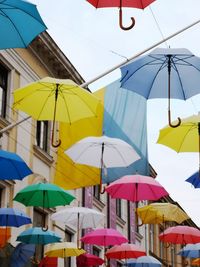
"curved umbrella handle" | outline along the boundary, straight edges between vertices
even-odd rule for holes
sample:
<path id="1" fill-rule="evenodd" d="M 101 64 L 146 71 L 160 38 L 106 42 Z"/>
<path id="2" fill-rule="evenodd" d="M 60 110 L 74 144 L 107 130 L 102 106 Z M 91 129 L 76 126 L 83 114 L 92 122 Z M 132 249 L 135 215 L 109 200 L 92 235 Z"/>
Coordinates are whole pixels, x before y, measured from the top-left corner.
<path id="1" fill-rule="evenodd" d="M 48 231 L 48 224 L 46 227 L 42 227 L 42 231 L 44 231 L 44 232 Z"/>
<path id="2" fill-rule="evenodd" d="M 51 142 L 52 147 L 56 148 L 60 146 L 61 145 L 61 141 L 60 138 L 56 144 L 53 143 L 53 139 Z"/>
<path id="3" fill-rule="evenodd" d="M 105 187 L 102 188 L 102 185 L 100 188 L 100 194 L 104 194 L 105 192 Z"/>
<path id="4" fill-rule="evenodd" d="M 169 248 L 171 244 L 167 242 L 165 246 L 165 243 L 163 243 L 163 247 L 168 248 Z"/>
<path id="5" fill-rule="evenodd" d="M 122 17 L 123 17 L 122 14 L 122 9 L 120 6 L 119 11 L 119 25 L 121 29 L 125 30 L 129 30 L 133 28 L 135 24 L 135 20 L 132 16 L 131 18 L 132 24 L 131 25 L 127 27 L 123 26 L 123 24 L 122 20 L 123 22 Z"/>
<path id="6" fill-rule="evenodd" d="M 178 120 L 177 124 L 173 125 L 175 124 L 172 124 L 171 119 L 171 113 L 169 109 L 168 111 L 168 123 L 170 127 L 175 128 L 181 125 L 181 121 L 180 117 L 177 118 Z"/>

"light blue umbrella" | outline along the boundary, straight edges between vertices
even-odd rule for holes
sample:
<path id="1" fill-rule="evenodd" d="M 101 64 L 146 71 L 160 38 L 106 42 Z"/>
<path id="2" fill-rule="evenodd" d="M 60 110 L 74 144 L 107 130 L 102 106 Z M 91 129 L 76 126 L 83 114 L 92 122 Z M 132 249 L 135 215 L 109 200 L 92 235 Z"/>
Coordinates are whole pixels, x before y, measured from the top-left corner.
<path id="1" fill-rule="evenodd" d="M 184 181 L 186 181 L 190 183 L 196 188 L 200 188 L 200 172 L 198 171 L 196 172 L 188 178 Z"/>
<path id="2" fill-rule="evenodd" d="M 19 227 L 26 224 L 30 224 L 31 222 L 31 218 L 23 212 L 17 209 L 11 208 L 0 208 L 0 226 L 4 226 L 9 227 L 7 226 L 14 227 Z"/>
<path id="3" fill-rule="evenodd" d="M 0 37 L 1 35 L 0 44 L 0 49 L 15 48 L 20 48 L 27 47 L 30 42 L 38 35 L 42 32 L 46 30 L 46 27 L 42 19 L 39 14 L 35 5 L 27 1 L 19 0 L 5 0 L 0 2 Z"/>
<path id="4" fill-rule="evenodd" d="M 22 267 L 27 263 L 34 254 L 35 252 L 35 245 L 33 244 L 27 244 L 19 243 L 14 250 L 11 256 L 10 263 L 10 267 Z"/>
<path id="5" fill-rule="evenodd" d="M 173 127 L 180 125 L 180 117 L 179 120 L 178 125 L 172 125 L 171 123 L 170 98 L 185 100 L 195 95 L 200 93 L 200 58 L 193 55 L 189 50 L 180 48 L 179 49 L 163 48 L 157 48 L 147 55 L 140 57 L 121 67 L 121 72 L 122 76 L 121 81 L 121 87 L 132 91 L 142 96 L 147 99 L 158 98 L 168 98 L 168 111 L 169 125 Z"/>
<path id="6" fill-rule="evenodd" d="M 200 258 L 200 243 L 195 243 L 197 244 L 187 244 L 184 248 L 179 251 L 178 255 L 180 255 L 184 257 L 193 258 Z"/>
<path id="7" fill-rule="evenodd" d="M 33 173 L 30 168 L 29 168 L 25 162 L 20 156 L 15 153 L 3 150 L 0 150 L 0 180 L 22 180 L 24 177 L 29 175 Z M 1 28 L 0 26 L 0 30 L 1 32 Z M 1 39 L 0 41 L 1 43 Z"/>
<path id="8" fill-rule="evenodd" d="M 155 258 L 151 256 L 142 256 L 138 258 L 137 259 L 134 267 L 161 267 L 162 263 Z"/>
<path id="9" fill-rule="evenodd" d="M 45 231 L 43 231 L 41 227 L 32 227 L 34 228 L 30 228 L 24 231 L 17 237 L 17 241 L 28 244 L 43 244 L 43 245 L 56 242 L 60 242 L 61 237 L 57 234 L 54 232 L 49 230 Z"/>

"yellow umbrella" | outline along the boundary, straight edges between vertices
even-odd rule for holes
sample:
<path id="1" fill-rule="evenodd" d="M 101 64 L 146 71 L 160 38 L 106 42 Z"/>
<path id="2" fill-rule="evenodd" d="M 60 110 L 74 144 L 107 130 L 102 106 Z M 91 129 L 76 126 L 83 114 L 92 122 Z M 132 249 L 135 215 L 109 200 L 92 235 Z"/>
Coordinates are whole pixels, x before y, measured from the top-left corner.
<path id="1" fill-rule="evenodd" d="M 69 242 L 64 242 L 60 243 L 53 243 L 49 245 L 48 246 L 47 250 L 45 253 L 45 255 L 49 257 L 53 257 L 64 258 L 64 266 L 66 266 L 66 258 L 69 257 L 75 256 L 76 257 L 82 254 L 86 253 L 87 252 L 83 249 L 77 248 L 77 246 L 75 243 Z"/>
<path id="2" fill-rule="evenodd" d="M 180 126 L 176 128 L 168 127 L 166 127 L 160 130 L 159 139 L 158 137 L 157 143 L 165 145 L 178 152 L 199 152 L 199 163 L 200 161 L 200 115 L 194 115 L 187 118 L 183 119 Z M 200 164 L 199 166 L 199 171 L 200 169 Z"/>
<path id="3" fill-rule="evenodd" d="M 142 207 L 141 207 L 137 209 L 137 213 L 141 220 L 143 224 L 157 224 L 162 223 L 166 221 L 173 221 L 178 223 L 179 224 L 188 219 L 189 219 L 188 215 L 181 209 L 176 205 L 169 203 L 152 203 L 152 204 Z"/>
<path id="4" fill-rule="evenodd" d="M 37 120 L 53 120 L 52 141 L 52 145 L 56 147 L 61 143 L 57 144 L 58 145 L 53 144 L 55 121 L 64 122 L 71 124 L 77 121 L 85 118 L 94 117 L 97 115 L 97 107 L 100 101 L 100 100 L 86 90 L 80 87 L 75 83 L 71 80 L 67 79 L 58 79 L 47 77 L 42 79 L 35 82 L 31 83 L 24 87 L 18 89 L 14 91 L 14 108 L 25 112 L 30 115 Z"/>

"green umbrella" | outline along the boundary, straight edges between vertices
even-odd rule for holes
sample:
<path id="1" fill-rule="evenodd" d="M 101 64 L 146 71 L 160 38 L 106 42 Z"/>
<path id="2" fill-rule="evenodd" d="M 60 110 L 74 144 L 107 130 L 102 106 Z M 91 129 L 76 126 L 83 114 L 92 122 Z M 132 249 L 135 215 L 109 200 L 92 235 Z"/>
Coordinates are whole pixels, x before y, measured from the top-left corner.
<path id="1" fill-rule="evenodd" d="M 71 203 L 75 198 L 75 197 L 65 190 L 60 187 L 53 184 L 47 183 L 37 183 L 39 184 L 30 185 L 18 192 L 14 198 L 14 200 L 19 202 L 25 205 L 26 206 L 32 206 L 37 207 L 50 208 L 63 205 L 67 205 Z"/>

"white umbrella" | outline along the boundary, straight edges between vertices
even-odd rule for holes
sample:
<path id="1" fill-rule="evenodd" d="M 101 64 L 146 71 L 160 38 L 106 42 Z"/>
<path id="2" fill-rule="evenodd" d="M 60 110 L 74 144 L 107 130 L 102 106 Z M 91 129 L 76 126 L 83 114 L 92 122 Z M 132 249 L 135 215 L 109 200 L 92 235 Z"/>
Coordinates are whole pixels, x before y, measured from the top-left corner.
<path id="1" fill-rule="evenodd" d="M 131 164 L 141 158 L 140 157 L 131 145 L 120 139 L 116 138 L 112 138 L 105 136 L 99 137 L 87 137 L 79 141 L 73 145 L 68 149 L 64 152 L 76 163 L 83 164 L 99 168 L 125 167 L 129 166 Z"/>
<path id="2" fill-rule="evenodd" d="M 83 207 L 69 207 L 71 208 L 66 208 L 59 211 L 53 214 L 52 214 L 51 218 L 52 220 L 56 220 L 64 223 L 65 224 L 76 224 L 77 226 L 77 245 L 79 241 L 79 229 L 91 228 L 95 228 L 98 227 L 99 223 L 104 219 L 104 214 L 98 211 L 89 208 Z"/>

